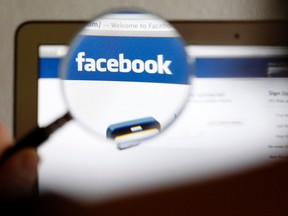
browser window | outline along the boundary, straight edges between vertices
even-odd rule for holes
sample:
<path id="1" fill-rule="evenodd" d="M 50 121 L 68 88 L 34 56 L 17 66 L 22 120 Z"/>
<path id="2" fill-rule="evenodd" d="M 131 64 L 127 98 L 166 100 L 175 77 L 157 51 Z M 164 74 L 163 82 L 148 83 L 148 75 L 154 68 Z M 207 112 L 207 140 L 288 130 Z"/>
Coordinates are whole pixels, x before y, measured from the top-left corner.
<path id="1" fill-rule="evenodd" d="M 236 46 L 188 46 L 187 50 L 194 64 L 195 77 L 192 81 L 191 95 L 188 105 L 177 121 L 161 136 L 142 145 L 140 149 L 155 149 L 193 149 L 197 152 L 202 149 L 212 162 L 216 151 L 228 151 L 239 148 L 239 158 L 255 154 L 255 158 L 267 161 L 276 160 L 287 158 L 288 130 L 288 73 L 287 60 L 288 48 L 284 47 Z M 40 154 L 44 161 L 39 171 L 40 189 L 55 187 L 64 193 L 75 193 L 77 182 L 83 180 L 80 176 L 89 176 L 88 185 L 95 187 L 93 180 L 98 181 L 98 186 L 106 185 L 105 180 L 110 179 L 126 181 L 122 179 L 121 173 L 113 170 L 120 166 L 124 175 L 130 176 L 139 164 L 126 166 L 128 162 L 132 163 L 136 156 L 142 155 L 141 150 L 134 152 L 135 156 L 130 155 L 131 151 L 123 153 L 127 158 L 118 155 L 114 149 L 110 149 L 105 142 L 97 140 L 93 135 L 86 131 L 74 122 L 71 122 L 52 137 L 40 150 Z M 60 82 L 57 75 L 60 61 L 67 51 L 68 47 L 56 45 L 44 45 L 39 48 L 39 74 L 38 117 L 39 125 L 45 125 L 66 111 L 61 92 Z M 166 162 L 167 158 L 162 161 L 159 154 L 157 163 L 153 158 L 144 166 L 151 166 L 155 163 L 163 167 L 172 165 L 184 170 L 182 162 Z M 110 194 L 103 189 L 94 189 L 99 196 Z M 179 160 L 183 160 L 183 155 L 175 153 Z M 201 169 L 207 169 L 207 164 L 201 164 Z M 121 165 L 116 165 L 109 160 L 116 161 Z M 77 163 L 73 163 L 73 158 L 77 157 Z M 89 151 L 94 151 L 95 159 Z M 117 154 L 115 158 L 108 157 L 111 155 Z M 148 153 L 144 151 L 142 157 Z"/>
<path id="2" fill-rule="evenodd" d="M 87 199 L 101 200 L 123 194 L 147 188 L 151 188 L 182 181 L 212 177 L 219 174 L 244 167 L 256 162 L 270 162 L 288 158 L 288 84 L 288 47 L 262 46 L 197 46 L 188 44 L 186 48 L 193 65 L 193 71 L 192 86 L 188 103 L 178 120 L 160 136 L 148 141 L 137 147 L 123 151 L 118 150 L 72 121 L 55 133 L 39 150 L 42 161 L 39 171 L 39 182 L 40 192 L 47 190 Z M 38 122 L 40 126 L 46 125 L 67 111 L 61 91 L 61 87 L 58 73 L 61 60 L 66 54 L 69 48 L 63 45 L 43 45 L 39 49 L 38 115 Z M 106 25 L 105 21 L 91 24 L 91 28 L 100 28 L 111 33 L 115 27 L 125 29 L 135 29 L 133 34 L 142 35 L 147 31 L 139 31 L 139 26 L 124 19 L 122 22 Z M 155 30 L 153 34 L 161 35 L 166 27 L 146 20 L 142 25 Z"/>

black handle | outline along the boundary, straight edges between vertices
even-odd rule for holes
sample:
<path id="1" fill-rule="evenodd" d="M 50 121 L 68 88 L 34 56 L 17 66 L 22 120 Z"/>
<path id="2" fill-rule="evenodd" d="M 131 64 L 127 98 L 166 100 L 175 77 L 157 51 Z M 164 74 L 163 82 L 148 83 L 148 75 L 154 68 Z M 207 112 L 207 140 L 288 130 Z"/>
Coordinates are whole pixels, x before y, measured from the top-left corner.
<path id="1" fill-rule="evenodd" d="M 8 158 L 15 153 L 27 147 L 33 147 L 35 148 L 39 146 L 45 141 L 48 139 L 51 134 L 66 123 L 72 119 L 72 116 L 68 113 L 66 113 L 66 114 L 56 120 L 47 126 L 45 127 L 38 127 L 33 130 L 21 139 L 19 141 L 18 140 L 14 146 L 6 150 L 2 155 L 0 159 L 0 164 L 1 164 Z"/>
<path id="2" fill-rule="evenodd" d="M 17 142 L 14 146 L 6 150 L 2 155 L 0 159 L 0 164 L 1 164 L 8 158 L 15 153 L 29 146 L 30 147 L 37 147 L 43 142 L 48 139 L 49 135 L 45 129 L 46 128 L 36 128 Z"/>

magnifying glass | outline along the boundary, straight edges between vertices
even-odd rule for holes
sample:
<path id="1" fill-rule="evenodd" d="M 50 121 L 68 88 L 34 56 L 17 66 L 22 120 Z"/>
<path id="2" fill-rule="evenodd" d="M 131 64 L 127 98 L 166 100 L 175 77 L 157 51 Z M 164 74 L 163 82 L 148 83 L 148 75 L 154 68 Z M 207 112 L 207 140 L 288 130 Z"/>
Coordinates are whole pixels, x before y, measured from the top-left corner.
<path id="1" fill-rule="evenodd" d="M 87 129 L 100 137 L 113 141 L 120 150 L 136 145 L 161 133 L 173 123 L 184 108 L 189 96 L 191 77 L 191 69 L 185 49 L 185 45 L 178 32 L 167 22 L 158 16 L 138 10 L 115 10 L 98 17 L 84 26 L 72 41 L 67 55 L 63 61 L 60 72 L 60 77 L 64 99 L 69 111 L 46 127 L 38 127 L 16 143 L 13 147 L 4 152 L 1 162 L 17 151 L 26 147 L 37 147 L 47 139 L 55 131 L 66 123 L 73 119 Z"/>

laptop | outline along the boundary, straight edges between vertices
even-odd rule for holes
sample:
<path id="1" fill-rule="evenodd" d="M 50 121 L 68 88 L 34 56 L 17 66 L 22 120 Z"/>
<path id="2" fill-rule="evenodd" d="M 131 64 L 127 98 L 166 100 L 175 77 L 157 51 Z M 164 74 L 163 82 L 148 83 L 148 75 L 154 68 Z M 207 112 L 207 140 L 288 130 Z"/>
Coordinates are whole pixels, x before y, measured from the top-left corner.
<path id="1" fill-rule="evenodd" d="M 52 135 L 52 137 L 38 149 L 41 159 L 38 177 L 39 194 L 50 191 L 77 199 L 92 201 L 104 201 L 137 193 L 215 178 L 267 163 L 273 163 L 288 157 L 288 34 L 286 30 L 287 22 L 276 21 L 250 22 L 221 22 L 171 21 L 182 35 L 186 43 L 186 50 L 193 63 L 194 73 L 189 101 L 185 109 L 176 122 L 163 134 L 136 147 L 120 151 L 114 146 L 92 134 L 73 121 L 69 123 Z M 23 23 L 17 31 L 15 43 L 15 86 L 14 109 L 14 134 L 18 138 L 36 126 L 43 126 L 49 123 L 67 111 L 63 98 L 58 74 L 61 61 L 69 49 L 69 44 L 73 36 L 83 25 L 85 21 L 73 22 L 40 22 Z"/>

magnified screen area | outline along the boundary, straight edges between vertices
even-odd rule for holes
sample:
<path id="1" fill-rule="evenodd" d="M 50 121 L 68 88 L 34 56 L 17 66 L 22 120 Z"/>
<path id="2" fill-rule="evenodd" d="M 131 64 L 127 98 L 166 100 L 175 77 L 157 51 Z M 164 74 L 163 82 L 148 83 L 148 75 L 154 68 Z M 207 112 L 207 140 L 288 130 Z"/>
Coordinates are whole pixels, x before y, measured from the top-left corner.
<path id="1" fill-rule="evenodd" d="M 141 140 L 150 135 L 153 136 L 168 126 L 177 118 L 188 98 L 190 86 L 190 74 L 188 60 L 183 42 L 174 28 L 167 22 L 153 15 L 142 13 L 125 13 L 112 13 L 98 18 L 88 24 L 72 44 L 63 69 L 63 89 L 71 114 L 85 126 L 103 136 L 123 142 L 129 142 L 130 137 L 137 137 Z"/>

